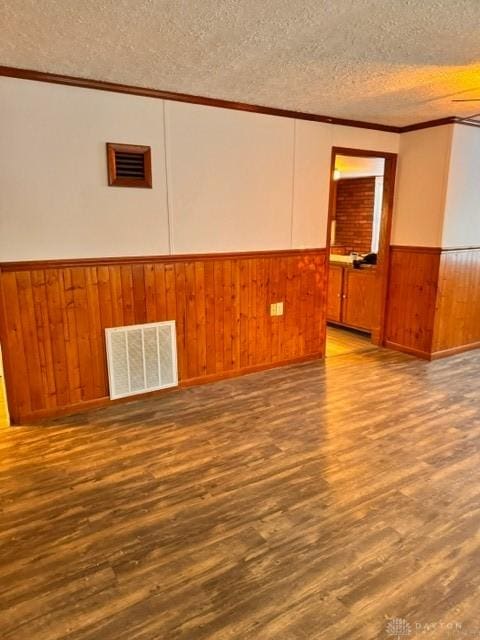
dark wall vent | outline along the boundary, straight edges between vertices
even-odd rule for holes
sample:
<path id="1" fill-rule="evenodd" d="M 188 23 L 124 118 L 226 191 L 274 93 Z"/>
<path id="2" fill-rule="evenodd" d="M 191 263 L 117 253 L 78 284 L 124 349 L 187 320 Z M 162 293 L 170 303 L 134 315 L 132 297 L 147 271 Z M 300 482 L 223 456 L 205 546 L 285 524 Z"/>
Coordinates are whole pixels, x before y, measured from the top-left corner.
<path id="1" fill-rule="evenodd" d="M 121 144 L 115 143 L 107 143 L 108 182 L 110 186 L 152 188 L 151 158 L 151 149 L 149 146 Z"/>

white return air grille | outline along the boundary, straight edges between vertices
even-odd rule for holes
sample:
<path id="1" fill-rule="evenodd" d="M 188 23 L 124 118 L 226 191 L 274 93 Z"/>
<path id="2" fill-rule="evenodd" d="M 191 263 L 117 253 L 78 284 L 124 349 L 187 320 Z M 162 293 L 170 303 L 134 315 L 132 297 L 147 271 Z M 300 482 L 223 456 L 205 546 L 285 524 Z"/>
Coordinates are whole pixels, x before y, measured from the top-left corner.
<path id="1" fill-rule="evenodd" d="M 163 322 L 112 328 L 106 329 L 106 341 L 110 394 L 111 399 L 119 398 L 178 385 L 175 321 Z"/>

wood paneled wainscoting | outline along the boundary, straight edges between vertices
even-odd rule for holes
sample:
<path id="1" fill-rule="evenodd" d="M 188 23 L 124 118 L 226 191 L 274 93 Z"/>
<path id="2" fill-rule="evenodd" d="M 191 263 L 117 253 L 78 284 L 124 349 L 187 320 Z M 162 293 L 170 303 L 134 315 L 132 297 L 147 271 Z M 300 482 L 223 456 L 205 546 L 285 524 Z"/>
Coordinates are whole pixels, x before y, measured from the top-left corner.
<path id="1" fill-rule="evenodd" d="M 385 335 L 385 345 L 429 360 L 480 347 L 480 247 L 444 249 L 423 247 L 392 246 L 390 256 L 390 270 Z"/>
<path id="2" fill-rule="evenodd" d="M 186 385 L 215 380 L 286 363 L 324 356 L 325 308 L 325 249 L 308 250 L 136 258 L 71 260 L 44 262 L 5 263 L 0 266 L 1 302 L 0 326 L 10 412 L 14 423 L 109 403 L 104 328 L 165 320 L 176 320 L 180 384 Z M 284 316 L 270 317 L 270 303 L 284 301 Z"/>

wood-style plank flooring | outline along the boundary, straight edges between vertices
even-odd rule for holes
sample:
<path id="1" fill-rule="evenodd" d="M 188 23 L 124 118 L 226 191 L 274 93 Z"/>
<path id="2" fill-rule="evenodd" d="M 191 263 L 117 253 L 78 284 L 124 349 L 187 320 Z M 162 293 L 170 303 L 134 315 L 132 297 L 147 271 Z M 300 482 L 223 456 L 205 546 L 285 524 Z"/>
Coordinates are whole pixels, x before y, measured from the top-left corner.
<path id="1" fill-rule="evenodd" d="M 326 640 L 387 638 L 388 618 L 404 618 L 420 636 L 417 625 L 438 625 L 422 638 L 470 638 L 480 633 L 480 351 L 430 363 L 386 350 L 371 351 L 278 369 L 60 420 L 50 425 L 0 430 L 0 489 L 1 507 L 0 556 L 1 594 L 0 635 L 3 640 L 197 640 Z"/>
<path id="2" fill-rule="evenodd" d="M 372 343 L 370 335 L 357 331 L 333 325 L 327 325 L 326 357 L 330 357 L 349 354 L 358 353 L 376 348 Z"/>
<path id="3" fill-rule="evenodd" d="M 6 396 L 4 380 L 3 376 L 0 373 L 0 428 L 8 427 L 9 423 L 9 419 L 7 405 L 6 400 Z M 1 363 L 0 366 L 1 369 Z"/>

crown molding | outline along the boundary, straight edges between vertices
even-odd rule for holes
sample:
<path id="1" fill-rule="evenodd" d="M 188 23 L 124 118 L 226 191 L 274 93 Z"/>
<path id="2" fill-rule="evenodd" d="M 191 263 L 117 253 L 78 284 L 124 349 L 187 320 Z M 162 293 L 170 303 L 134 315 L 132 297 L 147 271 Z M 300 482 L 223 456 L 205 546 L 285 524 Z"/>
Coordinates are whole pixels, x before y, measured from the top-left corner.
<path id="1" fill-rule="evenodd" d="M 456 116 L 452 116 L 444 118 L 427 121 L 405 126 L 400 128 L 400 133 L 406 133 L 423 129 L 446 125 L 454 124 L 458 124 L 467 126 L 480 127 L 480 121 L 473 120 L 468 118 L 463 118 Z"/>
<path id="2" fill-rule="evenodd" d="M 452 124 L 459 124 L 476 127 L 480 127 L 480 121 L 453 116 L 401 126 L 396 126 L 358 120 L 348 119 L 252 104 L 168 91 L 91 79 L 0 65 L 0 76 L 36 81 L 125 94 L 207 106 L 309 121 L 396 133 L 406 133 L 423 129 Z"/>
<path id="3" fill-rule="evenodd" d="M 0 76 L 4 76 L 28 80 L 85 88 L 180 102 L 255 113 L 304 120 L 396 133 L 401 132 L 399 127 L 368 122 L 341 118 L 251 104 L 161 90 L 70 76 L 0 65 Z"/>

